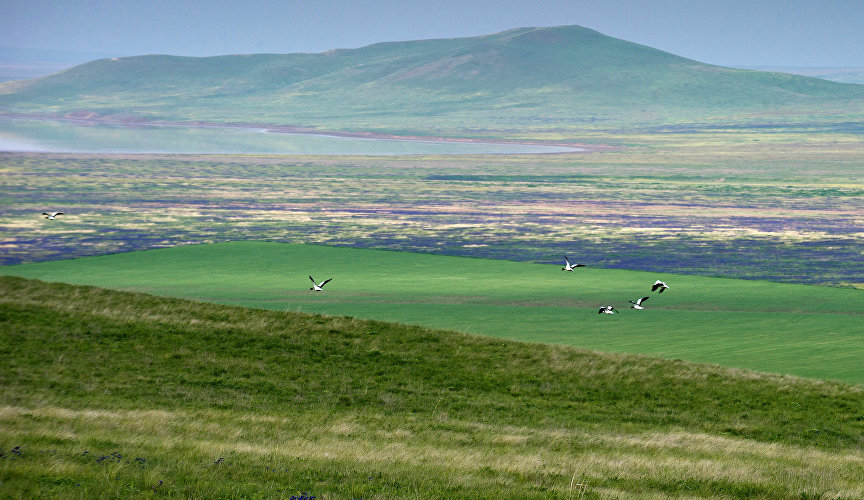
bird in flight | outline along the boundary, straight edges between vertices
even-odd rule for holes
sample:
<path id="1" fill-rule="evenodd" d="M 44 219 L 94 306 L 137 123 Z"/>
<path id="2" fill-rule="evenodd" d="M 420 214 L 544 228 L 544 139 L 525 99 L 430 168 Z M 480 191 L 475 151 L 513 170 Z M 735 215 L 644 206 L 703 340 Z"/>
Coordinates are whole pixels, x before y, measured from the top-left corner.
<path id="1" fill-rule="evenodd" d="M 310 274 L 309 278 L 312 282 L 314 286 L 310 288 L 310 290 L 315 291 L 321 291 L 323 290 L 323 286 L 333 279 L 331 278 L 326 280 L 319 283 L 316 283 L 316 282 Z"/>
<path id="2" fill-rule="evenodd" d="M 664 293 L 662 292 L 669 288 L 669 286 L 664 282 L 659 280 L 656 280 L 651 289 L 651 291 L 660 291 L 657 293 Z"/>
<path id="3" fill-rule="evenodd" d="M 643 302 L 649 299 L 649 298 L 650 297 L 646 296 L 635 301 L 631 300 L 627 300 L 632 304 L 630 308 L 641 310 L 645 308 L 642 305 Z"/>
<path id="4" fill-rule="evenodd" d="M 56 220 L 56 216 L 64 214 L 63 212 L 53 212 L 49 213 L 47 212 L 43 212 L 42 215 L 44 215 L 46 219 L 52 220 Z"/>
<path id="5" fill-rule="evenodd" d="M 584 264 L 580 264 L 572 265 L 569 260 L 567 256 L 564 256 L 565 266 L 562 270 L 563 271 L 570 271 L 572 272 L 575 268 L 580 267 L 584 267 L 585 265 Z"/>
<path id="6" fill-rule="evenodd" d="M 614 314 L 618 312 L 619 311 L 615 310 L 613 306 L 609 305 L 605 306 L 601 306 L 599 309 L 598 314 Z"/>

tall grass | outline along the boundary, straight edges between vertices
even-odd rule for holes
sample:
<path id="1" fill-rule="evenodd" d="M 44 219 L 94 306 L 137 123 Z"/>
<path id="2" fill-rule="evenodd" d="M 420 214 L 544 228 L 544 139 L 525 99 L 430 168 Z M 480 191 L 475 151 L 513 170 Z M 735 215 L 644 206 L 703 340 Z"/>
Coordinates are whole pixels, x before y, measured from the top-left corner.
<path id="1" fill-rule="evenodd" d="M 569 498 L 820 497 L 856 498 L 864 494 L 863 401 L 861 387 L 628 355 L 601 354 L 567 347 L 525 343 L 357 319 L 248 309 L 2 276 L 0 286 L 0 448 L 0 489 L 5 497 L 135 497 L 157 493 L 174 496 L 290 498 L 304 493 L 321 498 Z"/>

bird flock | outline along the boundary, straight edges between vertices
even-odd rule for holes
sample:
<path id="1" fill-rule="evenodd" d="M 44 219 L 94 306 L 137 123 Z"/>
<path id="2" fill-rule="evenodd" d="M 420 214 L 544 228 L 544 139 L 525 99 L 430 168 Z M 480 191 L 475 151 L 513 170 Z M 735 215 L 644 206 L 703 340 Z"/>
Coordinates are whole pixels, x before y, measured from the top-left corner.
<path id="1" fill-rule="evenodd" d="M 628 300 L 632 309 L 641 310 L 645 309 L 643 303 L 648 300 L 651 296 L 644 296 L 635 300 Z M 662 293 L 670 287 L 663 281 L 657 279 L 651 288 L 652 292 Z M 564 266 L 561 270 L 572 272 L 576 268 L 586 266 L 583 264 L 572 264 L 566 254 L 564 257 Z M 599 307 L 598 314 L 616 314 L 619 312 L 611 305 L 603 305 Z"/>
<path id="2" fill-rule="evenodd" d="M 308 290 L 319 292 L 323 291 L 323 287 L 333 279 L 333 278 L 318 282 L 309 274 L 309 279 L 312 283 L 312 287 Z M 648 300 L 651 296 L 644 296 L 635 300 L 628 300 L 632 309 L 639 310 L 645 309 L 644 302 Z M 651 287 L 652 292 L 662 293 L 670 288 L 666 282 L 657 279 Z M 585 267 L 585 264 L 572 264 L 567 256 L 564 256 L 564 266 L 561 270 L 571 272 L 580 267 Z M 597 314 L 616 314 L 619 312 L 611 305 L 601 305 Z"/>

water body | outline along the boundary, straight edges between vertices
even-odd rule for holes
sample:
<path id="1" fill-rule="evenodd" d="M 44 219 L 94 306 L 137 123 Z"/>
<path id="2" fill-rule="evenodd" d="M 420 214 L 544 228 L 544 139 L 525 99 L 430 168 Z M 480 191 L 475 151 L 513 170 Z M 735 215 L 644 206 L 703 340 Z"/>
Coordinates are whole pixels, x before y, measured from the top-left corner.
<path id="1" fill-rule="evenodd" d="M 313 134 L 273 132 L 263 128 L 163 125 L 126 125 L 97 123 L 69 120 L 32 119 L 0 116 L 0 151 L 15 152 L 132 153 L 193 154 L 285 154 L 308 155 L 408 155 L 431 154 L 527 154 L 577 152 L 582 149 L 569 147 L 519 144 L 462 143 L 456 142 L 355 138 Z"/>

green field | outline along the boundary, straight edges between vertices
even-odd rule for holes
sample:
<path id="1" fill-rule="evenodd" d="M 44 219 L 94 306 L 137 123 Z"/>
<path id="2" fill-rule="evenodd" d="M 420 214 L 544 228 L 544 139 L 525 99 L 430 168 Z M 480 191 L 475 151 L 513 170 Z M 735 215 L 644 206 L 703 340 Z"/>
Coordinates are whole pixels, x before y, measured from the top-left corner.
<path id="1" fill-rule="evenodd" d="M 572 273 L 559 270 L 562 266 L 360 249 L 272 243 L 237 242 L 208 245 L 188 246 L 0 268 L 0 273 L 267 309 L 345 315 L 426 326 L 518 340 L 568 345 L 603 351 L 629 352 L 823 379 L 836 379 L 858 384 L 864 383 L 860 360 L 864 354 L 864 296 L 860 290 L 605 269 L 581 268 Z M 333 277 L 322 293 L 310 292 L 308 274 L 320 281 Z M 644 311 L 629 310 L 627 301 L 650 295 Z M 671 289 L 661 295 L 649 291 L 656 278 L 666 281 Z M 614 304 L 620 315 L 597 315 L 599 305 Z"/>
<path id="2" fill-rule="evenodd" d="M 864 400 L 859 386 L 619 354 L 602 354 L 568 347 L 520 342 L 355 319 L 232 307 L 3 276 L 0 280 L 0 491 L 2 498 L 262 498 L 375 499 L 451 498 L 455 499 L 744 498 L 861 498 L 864 493 Z M 178 253 L 170 279 L 191 281 L 196 270 Z M 248 270 L 239 265 L 213 274 L 225 286 Z M 140 265 L 169 251 L 139 254 Z M 406 262 L 419 262 L 415 257 L 396 254 Z M 337 276 L 331 285 L 351 281 Z M 518 268 L 503 262 L 500 271 Z M 438 266 L 454 272 L 457 264 Z M 353 253 L 361 265 L 370 261 Z"/>

